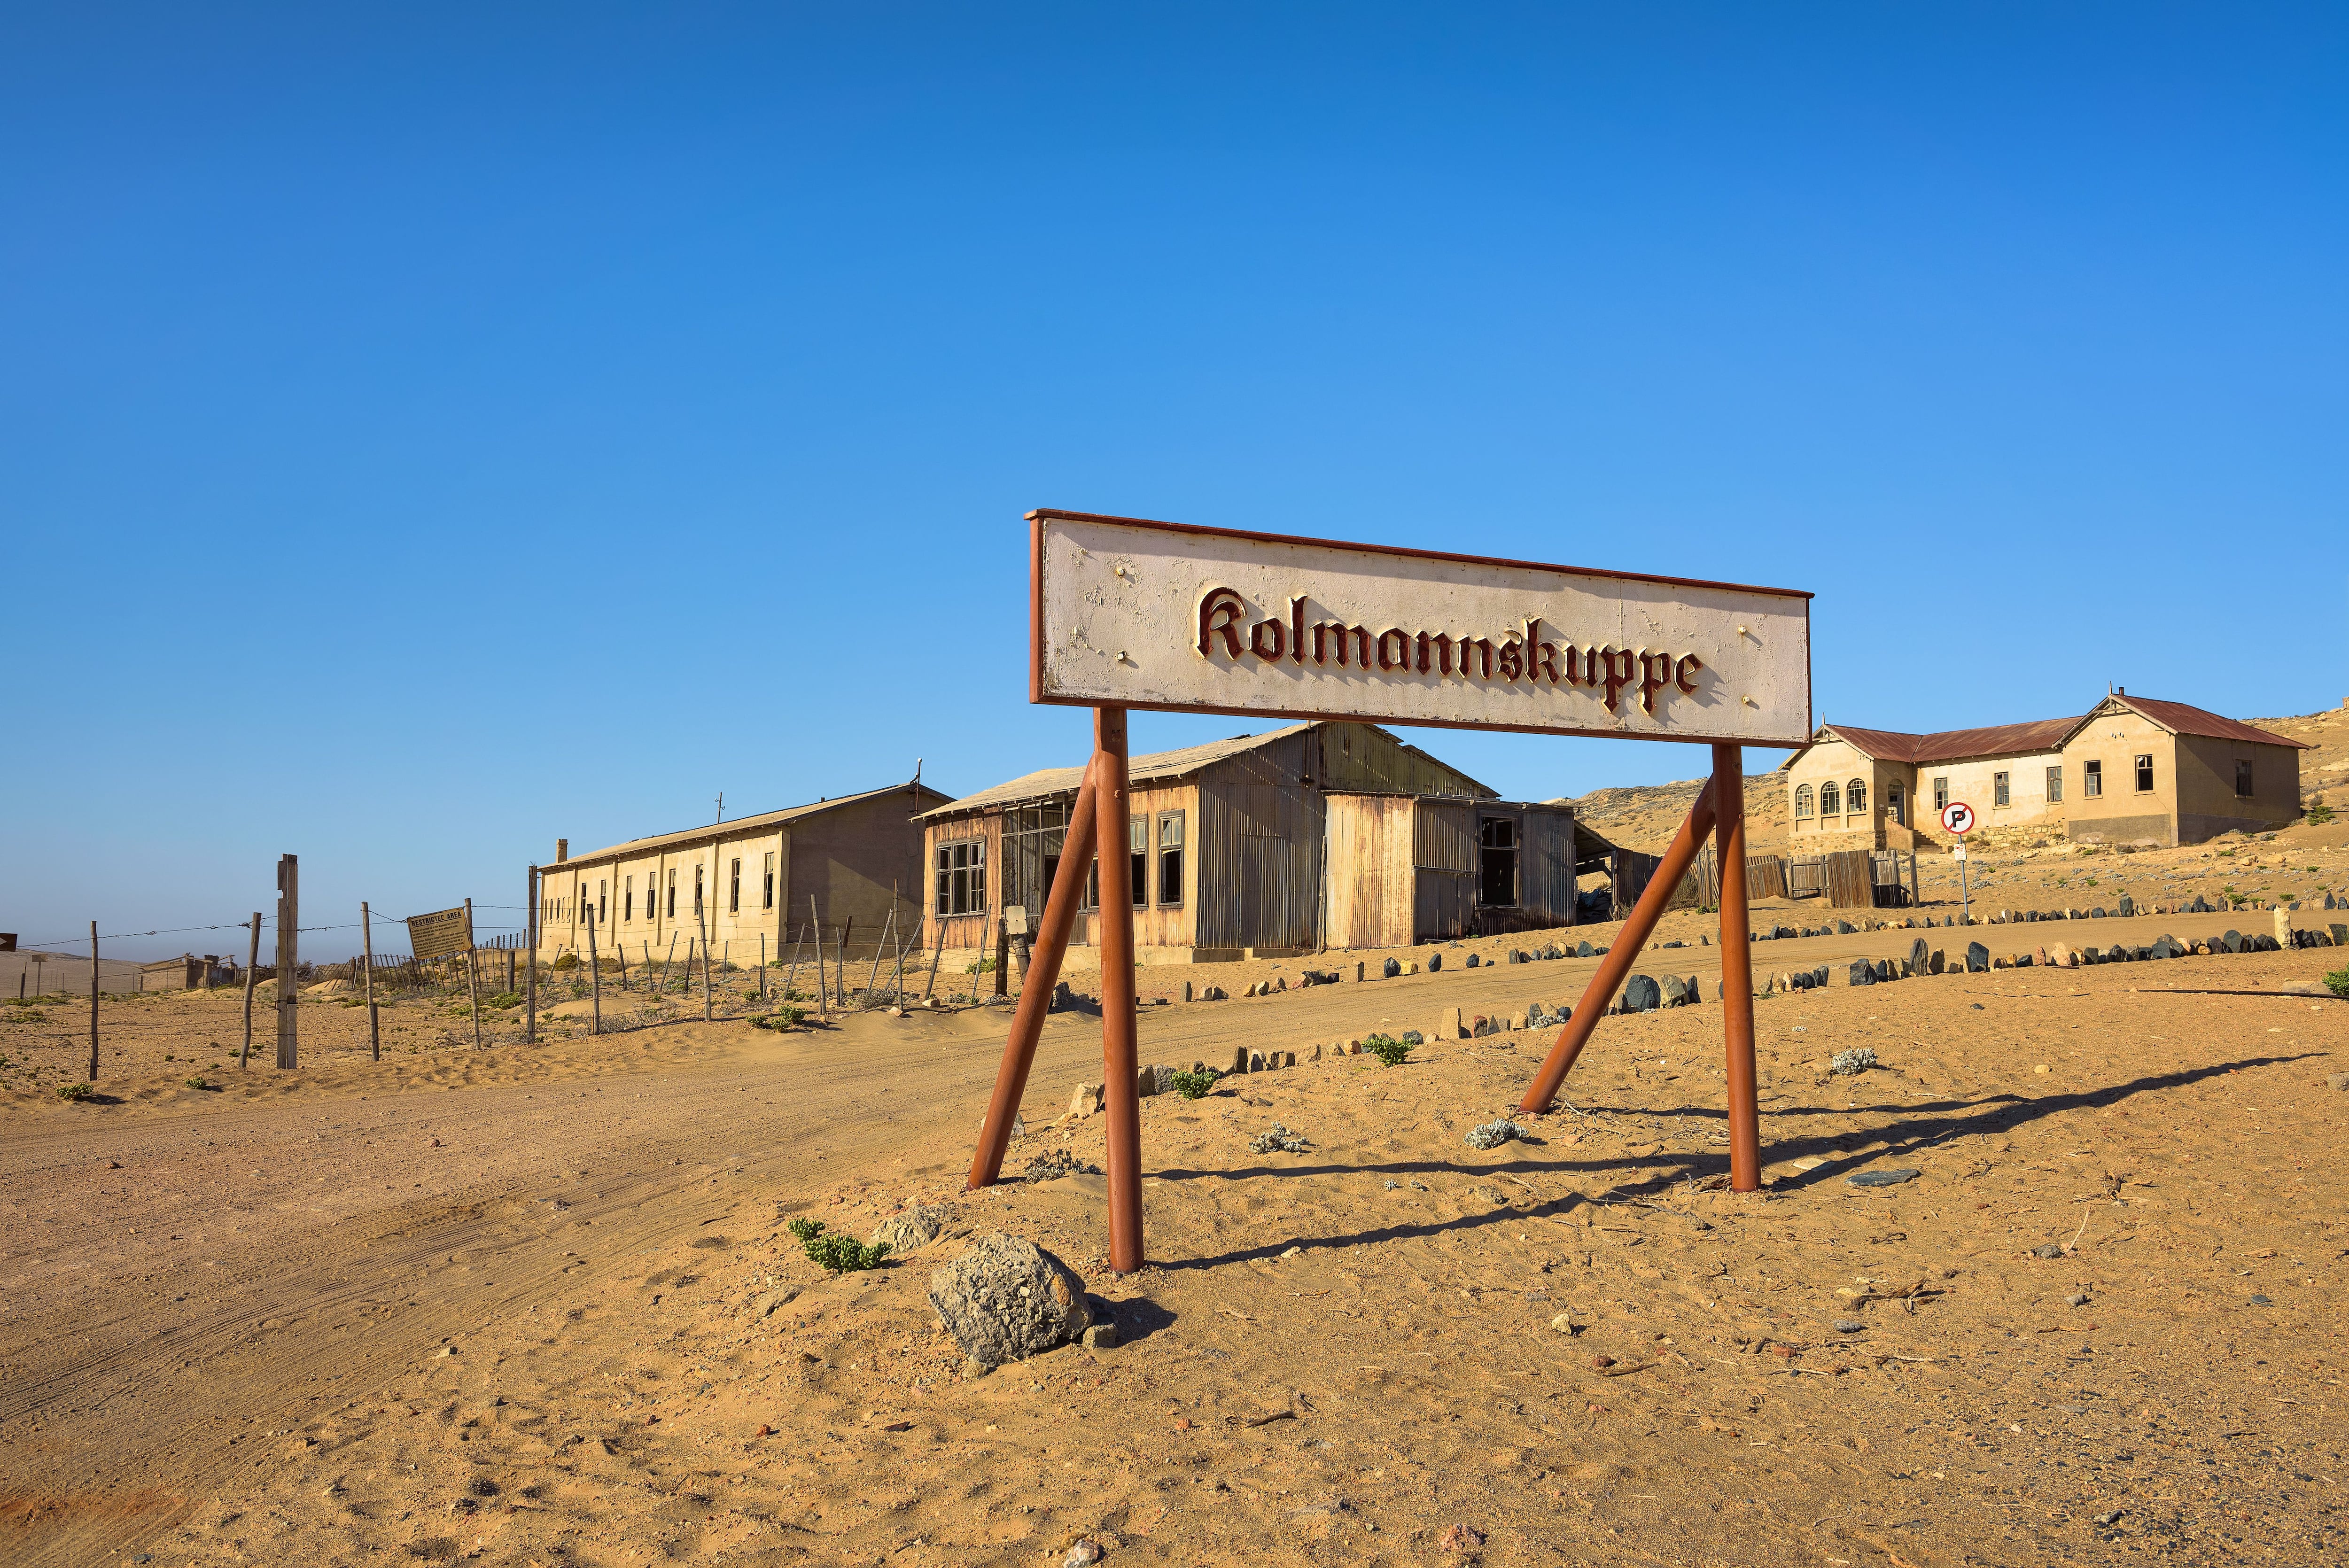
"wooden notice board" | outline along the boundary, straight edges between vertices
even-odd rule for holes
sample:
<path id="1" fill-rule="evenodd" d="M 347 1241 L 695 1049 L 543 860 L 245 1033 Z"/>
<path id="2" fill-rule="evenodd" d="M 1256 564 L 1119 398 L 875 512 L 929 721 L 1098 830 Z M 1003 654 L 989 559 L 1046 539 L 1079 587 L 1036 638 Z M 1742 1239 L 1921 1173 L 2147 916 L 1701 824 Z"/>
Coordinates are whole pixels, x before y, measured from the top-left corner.
<path id="1" fill-rule="evenodd" d="M 419 959 L 430 959 L 463 953 L 473 945 L 468 909 L 460 907 L 409 917 L 407 921 L 413 954 Z"/>

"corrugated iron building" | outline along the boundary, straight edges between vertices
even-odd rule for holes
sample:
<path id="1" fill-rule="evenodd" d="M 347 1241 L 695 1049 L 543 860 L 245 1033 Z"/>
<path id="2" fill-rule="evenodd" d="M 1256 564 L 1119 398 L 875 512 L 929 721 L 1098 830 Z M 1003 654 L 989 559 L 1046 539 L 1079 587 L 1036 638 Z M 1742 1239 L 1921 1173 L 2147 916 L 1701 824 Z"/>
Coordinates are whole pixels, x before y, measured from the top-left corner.
<path id="1" fill-rule="evenodd" d="M 1494 790 L 1373 725 L 1330 720 L 1131 758 L 1127 851 L 1133 858 L 1136 951 L 1143 963 L 1208 961 L 1260 954 L 1398 945 L 1470 934 L 1570 924 L 1574 907 L 1574 830 L 1570 810 L 1556 804 L 1500 801 Z M 1035 930 L 1058 865 L 1081 768 L 1036 771 L 925 813 L 925 854 L 931 874 L 925 938 L 954 951 L 992 946 L 1007 909 L 1020 912 Z M 1074 938 L 1081 945 L 1094 941 L 1096 875 Z"/>

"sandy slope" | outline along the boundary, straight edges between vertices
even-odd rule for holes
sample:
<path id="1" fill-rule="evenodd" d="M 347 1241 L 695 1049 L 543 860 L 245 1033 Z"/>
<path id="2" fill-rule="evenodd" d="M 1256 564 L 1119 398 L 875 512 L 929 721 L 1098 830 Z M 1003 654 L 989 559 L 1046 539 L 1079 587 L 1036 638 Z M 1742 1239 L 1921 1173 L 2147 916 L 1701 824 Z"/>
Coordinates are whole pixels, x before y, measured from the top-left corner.
<path id="1" fill-rule="evenodd" d="M 683 1022 L 611 1038 L 254 1075 L 269 1087 L 71 1107 L 27 1095 L 5 1122 L 0 1268 L 0 1554 L 22 1563 L 365 1561 L 1038 1563 L 1083 1532 L 1137 1562 L 1424 1563 L 1450 1524 L 1474 1526 L 1488 1563 L 2013 1563 L 2159 1552 L 2170 1562 L 2319 1561 L 2338 1553 L 2342 1179 L 2325 1161 L 2349 1097 L 2326 1088 L 2349 1010 L 2309 996 L 2178 995 L 2176 986 L 2266 991 L 2323 968 L 2310 954 L 1951 977 L 1759 1003 L 1771 1191 L 1746 1199 L 1690 1187 L 1721 1170 L 1718 1006 L 1606 1022 L 1539 1140 L 1477 1154 L 1460 1135 L 1512 1103 L 1544 1041 L 1519 1034 L 1433 1047 L 1392 1072 L 1353 1057 L 1237 1080 L 1208 1100 L 1145 1102 L 1150 1268 L 1106 1277 L 1098 1178 L 956 1195 L 1000 1039 L 999 1014 L 860 1019 L 812 1036 Z M 966 1378 L 922 1300 L 927 1270 L 974 1229 L 1034 1235 L 1113 1301 L 1133 1342 Z M 1557 962 L 1152 1010 L 1142 1026 L 1149 1060 L 1217 1059 L 1237 1041 L 1286 1046 L 1576 992 L 1589 965 Z M 956 1234 L 875 1274 L 826 1279 L 779 1232 L 794 1212 L 859 1231 L 913 1197 L 955 1203 Z M 1102 1124 L 1045 1125 L 1098 1057 L 1098 1019 L 1077 1012 L 1050 1026 L 1015 1161 L 1064 1142 L 1098 1161 Z M 1888 933 L 1763 947 L 1764 967 L 1907 945 Z M 1276 1118 L 1313 1140 L 1308 1155 L 1251 1156 L 1245 1142 Z M 1830 1079 L 1814 1064 L 1864 1042 L 1889 1070 Z M 1845 1174 L 1896 1166 L 1923 1172 L 1909 1185 L 1863 1192 Z M 191 1039 L 218 1028 L 193 997 L 177 1016 Z M 1916 1309 L 1852 1297 L 1925 1287 Z"/>

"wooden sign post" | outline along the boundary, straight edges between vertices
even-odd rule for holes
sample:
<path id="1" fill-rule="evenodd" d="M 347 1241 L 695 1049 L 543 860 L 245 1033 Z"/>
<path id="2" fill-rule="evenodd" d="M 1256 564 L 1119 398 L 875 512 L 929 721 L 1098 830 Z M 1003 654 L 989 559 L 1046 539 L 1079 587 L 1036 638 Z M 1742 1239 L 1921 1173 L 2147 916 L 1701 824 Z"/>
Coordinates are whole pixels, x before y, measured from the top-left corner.
<path id="1" fill-rule="evenodd" d="M 288 853 L 281 857 L 278 872 L 276 995 L 277 1031 L 276 1065 L 282 1069 L 295 1069 L 298 1060 L 297 1007 L 298 1004 L 298 857 Z"/>
<path id="2" fill-rule="evenodd" d="M 1525 1097 L 1526 1110 L 1546 1109 L 1707 835 L 1715 836 L 1722 879 L 1722 943 L 1733 1188 L 1754 1190 L 1759 1168 L 1742 782 L 1744 745 L 1801 746 L 1811 734 L 1808 593 L 1048 511 L 1031 511 L 1031 702 L 1093 707 L 1095 737 L 967 1182 L 973 1189 L 997 1181 L 1097 846 L 1111 1269 L 1128 1274 L 1143 1263 L 1133 938 L 1128 855 L 1127 714 L 1130 708 L 1361 721 L 1709 744 L 1713 776 Z"/>

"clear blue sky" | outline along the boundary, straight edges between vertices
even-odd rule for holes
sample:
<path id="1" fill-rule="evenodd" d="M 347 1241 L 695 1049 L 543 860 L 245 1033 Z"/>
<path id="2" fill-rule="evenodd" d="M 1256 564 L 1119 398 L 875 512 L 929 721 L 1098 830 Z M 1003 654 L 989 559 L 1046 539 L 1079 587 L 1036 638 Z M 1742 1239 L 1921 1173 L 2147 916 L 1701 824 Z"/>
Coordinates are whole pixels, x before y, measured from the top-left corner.
<path id="1" fill-rule="evenodd" d="M 1820 716 L 1916 729 L 2078 713 L 2111 682 L 2244 716 L 2342 701 L 2349 311 L 2344 13 L 2334 7 L 17 7 L 0 65 L 0 514 L 10 693 L 0 926 L 34 937 L 196 924 L 268 909 L 275 856 L 303 855 L 305 922 L 521 899 L 524 862 L 584 845 L 781 805 L 926 774 L 957 792 L 1083 755 L 1084 716 L 1024 703 L 1024 510 L 1047 505 L 1812 588 Z M 1411 737 L 1514 796 L 1698 773 L 1689 748 L 1424 731 Z M 1233 732 L 1236 721 L 1142 716 L 1137 750 Z M 117 944 L 123 954 L 212 949 L 200 934 Z"/>

